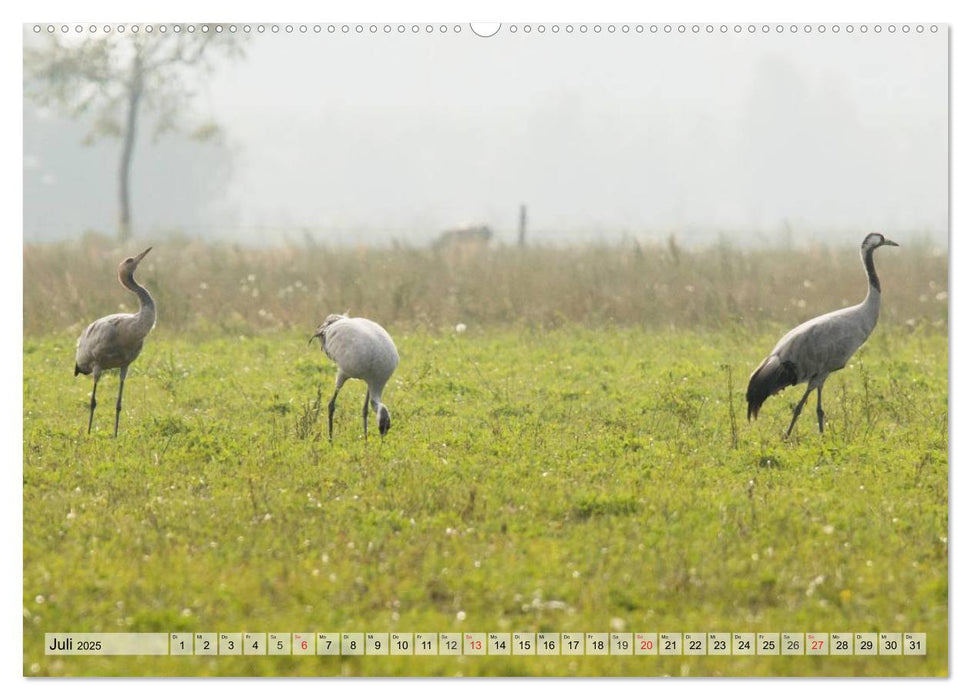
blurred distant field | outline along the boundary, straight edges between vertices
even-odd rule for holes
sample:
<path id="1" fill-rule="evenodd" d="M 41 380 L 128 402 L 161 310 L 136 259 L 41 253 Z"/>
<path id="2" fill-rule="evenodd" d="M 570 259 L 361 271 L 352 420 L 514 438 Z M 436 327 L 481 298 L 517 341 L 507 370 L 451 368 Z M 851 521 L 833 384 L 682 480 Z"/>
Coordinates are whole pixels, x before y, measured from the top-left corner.
<path id="1" fill-rule="evenodd" d="M 118 261 L 146 246 L 120 251 L 90 238 L 86 244 L 24 247 L 24 672 L 28 675 L 765 675 L 945 675 L 948 671 L 948 362 L 946 253 L 919 246 L 879 251 L 876 259 L 885 294 L 881 320 L 868 344 L 826 385 L 827 432 L 820 437 L 807 410 L 789 441 L 781 439 L 799 389 L 769 399 L 756 423 L 745 422 L 744 390 L 748 375 L 784 331 L 811 316 L 861 299 L 867 287 L 856 247 L 786 251 L 621 246 L 433 251 L 421 249 L 253 249 L 159 242 L 136 276 L 158 299 L 159 323 L 129 374 L 119 440 L 110 439 L 117 373 L 101 381 L 94 434 L 85 435 L 91 378 L 72 376 L 75 338 L 91 319 L 135 306 L 114 276 Z M 927 657 L 324 657 L 114 658 L 44 657 L 43 633 L 55 631 L 616 632 L 926 631 Z M 336 369 L 307 338 L 327 313 L 346 310 L 381 321 L 396 339 L 402 362 L 384 396 L 395 423 L 386 439 L 363 442 L 359 417 L 364 385 L 348 382 L 338 404 L 333 445 L 326 440 L 326 408 Z"/>
<path id="2" fill-rule="evenodd" d="M 138 270 L 137 278 L 151 290 L 159 305 L 159 332 L 198 332 L 210 336 L 313 328 L 328 312 L 345 312 L 377 319 L 387 327 L 437 329 L 463 322 L 470 327 L 512 324 L 534 328 L 552 328 L 573 322 L 596 327 L 613 325 L 754 331 L 778 324 L 787 328 L 812 315 L 860 301 L 867 290 L 857 244 L 838 249 L 819 247 L 803 250 L 738 250 L 727 245 L 689 251 L 674 245 L 594 245 L 563 248 L 463 247 L 438 252 L 425 248 L 345 248 L 297 247 L 261 250 L 228 245 L 208 245 L 189 240 L 160 241 Z M 94 235 L 81 244 L 27 245 L 24 249 L 24 334 L 79 333 L 89 321 L 110 312 L 133 310 L 134 296 L 122 289 L 116 279 L 117 263 L 150 243 L 133 243 L 124 250 Z M 886 292 L 881 324 L 930 324 L 944 332 L 947 319 L 947 251 L 919 245 L 879 251 L 875 259 Z"/>

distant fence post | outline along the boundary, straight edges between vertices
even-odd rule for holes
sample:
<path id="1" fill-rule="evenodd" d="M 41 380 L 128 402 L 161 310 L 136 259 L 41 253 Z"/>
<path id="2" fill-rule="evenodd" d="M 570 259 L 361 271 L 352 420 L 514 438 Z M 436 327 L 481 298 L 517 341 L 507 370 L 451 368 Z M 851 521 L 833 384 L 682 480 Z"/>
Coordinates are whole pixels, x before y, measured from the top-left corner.
<path id="1" fill-rule="evenodd" d="M 519 210 L 519 220 L 518 243 L 519 247 L 525 247 L 526 242 L 527 209 L 525 204 L 521 204 Z"/>

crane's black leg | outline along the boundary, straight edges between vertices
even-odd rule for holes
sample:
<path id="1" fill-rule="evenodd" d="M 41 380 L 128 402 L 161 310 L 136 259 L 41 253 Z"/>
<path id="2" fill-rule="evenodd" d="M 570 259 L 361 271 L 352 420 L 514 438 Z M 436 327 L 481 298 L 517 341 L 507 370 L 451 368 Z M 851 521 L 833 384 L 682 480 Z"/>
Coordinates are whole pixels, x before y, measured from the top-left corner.
<path id="1" fill-rule="evenodd" d="M 89 421 L 88 430 L 88 434 L 90 434 L 92 427 L 94 410 L 97 404 L 96 399 L 96 391 L 100 375 L 95 373 L 93 387 L 91 396 Z"/>
<path id="2" fill-rule="evenodd" d="M 129 368 L 125 366 L 120 369 L 120 379 L 119 392 L 116 407 L 116 412 L 114 433 L 114 437 L 117 438 L 119 423 L 120 413 L 122 409 L 122 397 L 125 379 Z"/>
<path id="3" fill-rule="evenodd" d="M 822 434 L 824 430 L 824 413 L 823 409 L 821 405 L 821 394 L 822 386 L 817 388 L 817 413 L 819 432 Z"/>
<path id="4" fill-rule="evenodd" d="M 345 380 L 344 377 L 339 374 L 336 381 L 335 391 L 328 405 L 328 433 L 329 439 L 332 443 L 333 431 L 333 418 L 336 407 L 336 402 L 338 394 Z"/>
<path id="5" fill-rule="evenodd" d="M 799 415 L 808 397 L 812 391 L 812 387 L 810 386 L 805 393 L 794 409 L 793 416 L 787 431 L 786 432 L 786 437 L 789 437 Z"/>
<path id="6" fill-rule="evenodd" d="M 368 411 L 370 399 L 370 392 L 368 387 L 366 394 L 363 410 L 363 415 L 364 437 L 365 441 L 367 441 L 368 433 Z"/>

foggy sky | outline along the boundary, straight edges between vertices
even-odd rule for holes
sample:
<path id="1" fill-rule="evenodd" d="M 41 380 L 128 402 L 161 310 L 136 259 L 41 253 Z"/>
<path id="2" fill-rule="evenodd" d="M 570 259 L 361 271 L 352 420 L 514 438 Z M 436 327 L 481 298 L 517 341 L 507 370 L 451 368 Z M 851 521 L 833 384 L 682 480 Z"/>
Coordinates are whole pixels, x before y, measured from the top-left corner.
<path id="1" fill-rule="evenodd" d="M 195 109 L 224 127 L 223 143 L 202 146 L 170 136 L 154 144 L 144 136 L 136 153 L 133 176 L 135 229 L 143 235 L 177 229 L 205 237 L 267 242 L 282 233 L 308 229 L 320 240 L 427 241 L 442 229 L 464 222 L 490 224 L 504 240 L 513 240 L 519 203 L 528 203 L 531 230 L 537 240 L 681 234 L 690 241 L 727 232 L 734 237 L 772 240 L 783 229 L 826 240 L 876 230 L 923 236 L 947 244 L 947 28 L 933 34 L 826 33 L 714 35 L 629 33 L 511 33 L 506 29 L 490 39 L 475 37 L 464 24 L 461 34 L 375 34 L 283 33 L 252 36 L 243 59 L 220 67 L 199 91 Z M 25 240 L 74 237 L 86 229 L 113 231 L 116 214 L 114 171 L 118 142 L 82 147 L 83 127 L 25 105 Z"/>

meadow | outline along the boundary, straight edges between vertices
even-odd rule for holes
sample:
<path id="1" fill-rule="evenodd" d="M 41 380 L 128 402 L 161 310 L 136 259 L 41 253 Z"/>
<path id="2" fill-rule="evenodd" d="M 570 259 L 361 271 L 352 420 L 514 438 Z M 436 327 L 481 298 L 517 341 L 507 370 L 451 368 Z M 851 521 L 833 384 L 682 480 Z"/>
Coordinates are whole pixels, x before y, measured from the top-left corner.
<path id="1" fill-rule="evenodd" d="M 948 366 L 946 254 L 923 245 L 877 254 L 885 304 L 877 330 L 847 368 L 831 377 L 824 393 L 828 430 L 820 436 L 807 410 L 789 441 L 781 439 L 799 389 L 771 398 L 754 424 L 745 421 L 744 391 L 749 374 L 783 332 L 805 318 L 861 299 L 866 287 L 856 248 L 746 251 L 723 246 L 698 251 L 629 245 L 435 252 L 418 249 L 254 249 L 159 241 L 137 275 L 159 301 L 159 324 L 129 373 L 119 439 L 111 439 L 116 374 L 101 381 L 94 433 L 85 435 L 90 378 L 72 376 L 75 337 L 96 316 L 134 307 L 113 272 L 126 253 L 92 238 L 81 243 L 24 248 L 24 673 L 28 675 L 945 675 L 948 671 Z M 43 634 L 54 631 L 352 631 L 411 632 L 926 631 L 927 657 L 617 657 L 44 657 Z M 395 423 L 386 439 L 363 440 L 360 417 L 364 386 L 351 381 L 340 395 L 332 445 L 326 439 L 326 409 L 336 369 L 307 339 L 327 312 L 346 310 L 381 321 L 396 339 L 402 362 L 384 396 Z"/>

